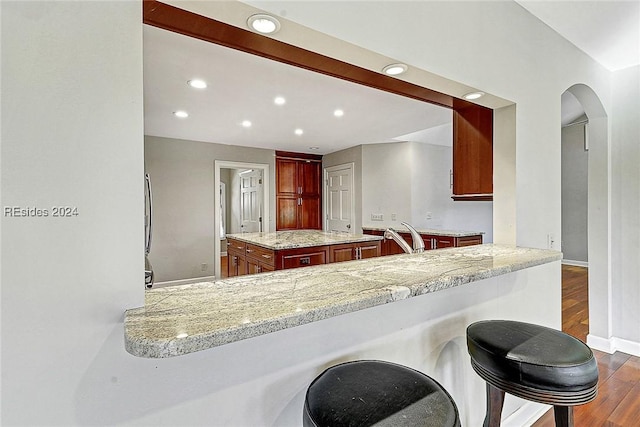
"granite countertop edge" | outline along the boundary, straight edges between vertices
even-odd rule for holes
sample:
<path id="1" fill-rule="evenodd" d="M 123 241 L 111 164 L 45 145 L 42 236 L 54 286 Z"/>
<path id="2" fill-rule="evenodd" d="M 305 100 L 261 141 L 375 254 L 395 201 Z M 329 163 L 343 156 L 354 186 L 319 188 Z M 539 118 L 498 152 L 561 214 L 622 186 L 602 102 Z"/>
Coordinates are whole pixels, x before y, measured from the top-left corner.
<path id="1" fill-rule="evenodd" d="M 125 348 L 132 355 L 147 358 L 165 358 L 187 354 L 356 311 L 426 294 L 544 264 L 561 260 L 562 254 L 556 251 L 487 244 L 475 246 L 428 251 L 422 254 L 405 254 L 266 273 L 230 279 L 164 288 L 149 291 L 146 306 L 127 310 L 125 314 Z M 256 308 L 256 318 L 246 322 L 230 322 L 222 326 L 212 324 L 224 317 L 216 306 L 217 302 L 233 315 L 250 307 Z M 175 336 L 180 327 L 189 332 L 185 337 Z M 233 305 L 234 300 L 247 305 L 241 308 Z M 310 308 L 292 308 L 309 302 Z M 351 290 L 352 282 L 362 287 Z M 319 287 L 326 286 L 326 293 L 320 292 Z M 265 296 L 273 297 L 265 303 Z M 210 298 L 205 303 L 199 298 Z"/>
<path id="2" fill-rule="evenodd" d="M 419 233 L 424 234 L 439 236 L 458 237 L 465 237 L 481 235 L 486 233 L 482 231 L 474 231 L 452 230 L 435 229 L 415 228 Z M 380 232 L 385 231 L 388 227 L 363 226 L 362 228 L 363 230 L 380 231 Z M 406 233 L 410 231 L 402 226 L 396 227 L 390 227 L 399 232 Z"/>

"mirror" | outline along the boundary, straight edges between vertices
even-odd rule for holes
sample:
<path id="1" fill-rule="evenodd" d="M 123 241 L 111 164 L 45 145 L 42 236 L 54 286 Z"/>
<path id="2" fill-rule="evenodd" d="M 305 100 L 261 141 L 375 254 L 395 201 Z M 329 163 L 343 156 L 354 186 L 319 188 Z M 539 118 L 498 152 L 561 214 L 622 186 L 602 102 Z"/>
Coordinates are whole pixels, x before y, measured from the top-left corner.
<path id="1" fill-rule="evenodd" d="M 219 177 L 216 161 L 257 164 L 265 167 L 264 181 L 269 189 L 264 195 L 265 211 L 264 231 L 274 231 L 274 150 L 324 154 L 324 168 L 354 161 L 357 175 L 355 189 L 359 203 L 356 209 L 356 230 L 365 225 L 385 225 L 393 218 L 424 228 L 486 229 L 451 226 L 448 217 L 469 225 L 469 216 L 478 217 L 478 210 L 468 210 L 474 203 L 454 208 L 450 199 L 449 180 L 452 113 L 449 109 L 305 70 L 157 28 L 144 25 L 145 167 L 157 177 L 155 199 L 167 209 L 156 206 L 158 231 L 152 257 L 159 282 L 181 283 L 184 279 L 219 276 L 220 226 Z M 206 89 L 194 89 L 186 83 L 196 77 L 209 83 Z M 492 223 L 490 203 L 481 209 L 482 221 Z M 372 224 L 370 214 L 387 212 L 385 221 Z M 190 113 L 187 118 L 175 117 L 172 113 L 180 110 Z M 278 105 L 273 100 L 284 96 L 285 102 Z M 339 108 L 341 116 L 333 115 Z"/>

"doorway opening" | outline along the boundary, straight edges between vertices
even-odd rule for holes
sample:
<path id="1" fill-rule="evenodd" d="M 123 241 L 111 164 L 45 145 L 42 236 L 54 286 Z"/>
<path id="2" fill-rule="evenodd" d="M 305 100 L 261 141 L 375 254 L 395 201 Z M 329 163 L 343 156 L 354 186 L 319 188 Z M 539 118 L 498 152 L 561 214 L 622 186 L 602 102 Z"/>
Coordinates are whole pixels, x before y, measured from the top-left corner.
<path id="1" fill-rule="evenodd" d="M 266 231 L 269 220 L 269 164 L 263 164 L 215 160 L 214 169 L 214 188 L 219 190 L 214 193 L 214 273 L 217 280 L 224 277 L 223 265 L 225 267 L 226 247 L 226 236 L 229 234 Z"/>
<path id="2" fill-rule="evenodd" d="M 587 344 L 602 349 L 608 345 L 604 342 L 610 337 L 611 295 L 611 273 L 610 269 L 611 245 L 610 239 L 611 223 L 611 211 L 608 125 L 606 112 L 596 93 L 587 85 L 577 84 L 569 88 L 562 96 L 562 248 L 564 255 L 563 264 L 575 266 L 588 270 L 588 301 Z M 571 304 L 571 296 L 563 296 L 563 305 Z M 569 319 L 563 318 L 563 324 Z"/>

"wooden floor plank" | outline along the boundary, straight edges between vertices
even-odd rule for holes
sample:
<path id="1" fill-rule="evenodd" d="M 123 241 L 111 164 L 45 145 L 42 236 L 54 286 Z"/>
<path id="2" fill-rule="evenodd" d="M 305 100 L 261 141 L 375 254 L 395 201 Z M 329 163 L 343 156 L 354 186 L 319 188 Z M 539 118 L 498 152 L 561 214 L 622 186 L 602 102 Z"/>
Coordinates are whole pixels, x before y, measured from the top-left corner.
<path id="1" fill-rule="evenodd" d="M 593 350 L 598 362 L 599 376 L 598 397 L 591 403 L 574 407 L 574 418 L 575 426 L 594 427 L 631 427 L 640 426 L 640 358 L 619 352 L 610 354 Z M 568 266 L 562 266 L 562 330 L 585 342 L 589 331 L 588 318 L 588 269 L 582 267 Z M 532 427 L 555 427 L 553 411 L 548 411 Z"/>

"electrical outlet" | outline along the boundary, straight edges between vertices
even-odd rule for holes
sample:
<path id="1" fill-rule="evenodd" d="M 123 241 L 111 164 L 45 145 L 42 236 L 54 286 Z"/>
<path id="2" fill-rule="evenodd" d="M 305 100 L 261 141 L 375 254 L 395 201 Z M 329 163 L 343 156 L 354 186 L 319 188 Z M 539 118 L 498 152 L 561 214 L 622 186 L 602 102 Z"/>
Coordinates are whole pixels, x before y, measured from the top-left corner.
<path id="1" fill-rule="evenodd" d="M 396 221 L 397 219 L 397 215 L 396 213 L 392 213 L 391 215 L 391 219 L 392 221 Z"/>
<path id="2" fill-rule="evenodd" d="M 548 249 L 554 249 L 555 247 L 555 238 L 554 234 L 550 233 L 547 236 L 547 245 Z"/>
<path id="3" fill-rule="evenodd" d="M 202 263 L 201 266 L 201 271 L 206 272 L 208 268 L 208 264 L 206 263 Z"/>
<path id="4" fill-rule="evenodd" d="M 371 214 L 371 220 L 374 221 L 384 221 L 383 214 L 379 213 L 381 214 Z"/>
<path id="5" fill-rule="evenodd" d="M 428 220 L 432 219 L 432 213 L 430 212 L 426 212 L 426 219 Z"/>

